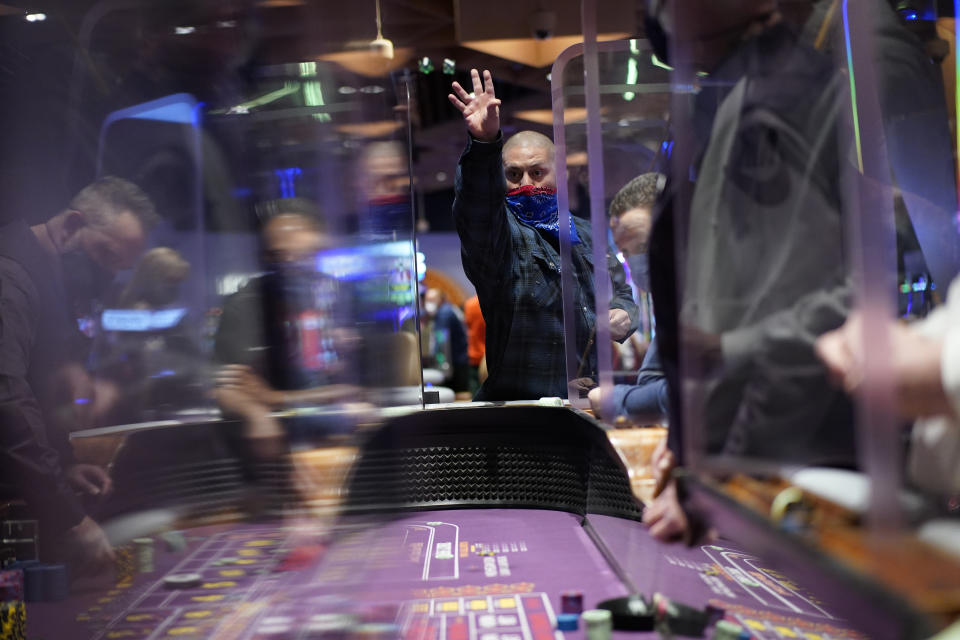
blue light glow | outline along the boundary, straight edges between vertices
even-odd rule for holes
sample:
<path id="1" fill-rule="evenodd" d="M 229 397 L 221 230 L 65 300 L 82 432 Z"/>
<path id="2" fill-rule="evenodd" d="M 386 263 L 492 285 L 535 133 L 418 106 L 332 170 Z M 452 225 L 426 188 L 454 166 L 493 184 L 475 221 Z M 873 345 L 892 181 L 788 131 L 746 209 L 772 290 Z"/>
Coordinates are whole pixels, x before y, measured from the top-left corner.
<path id="1" fill-rule="evenodd" d="M 280 181 L 281 198 L 291 198 L 296 197 L 295 179 L 302 174 L 302 170 L 296 166 L 291 168 L 279 169 L 275 170 L 275 174 Z"/>

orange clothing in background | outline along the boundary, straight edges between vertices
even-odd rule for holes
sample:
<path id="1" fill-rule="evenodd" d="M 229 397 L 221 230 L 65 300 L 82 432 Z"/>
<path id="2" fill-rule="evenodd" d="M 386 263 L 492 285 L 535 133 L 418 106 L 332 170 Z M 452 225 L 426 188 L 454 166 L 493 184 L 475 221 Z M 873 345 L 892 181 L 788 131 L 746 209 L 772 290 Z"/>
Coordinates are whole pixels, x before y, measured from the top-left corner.
<path id="1" fill-rule="evenodd" d="M 478 297 L 475 295 L 464 302 L 464 312 L 468 341 L 468 358 L 471 365 L 476 366 L 481 362 L 485 353 L 485 322 L 481 310 Z"/>

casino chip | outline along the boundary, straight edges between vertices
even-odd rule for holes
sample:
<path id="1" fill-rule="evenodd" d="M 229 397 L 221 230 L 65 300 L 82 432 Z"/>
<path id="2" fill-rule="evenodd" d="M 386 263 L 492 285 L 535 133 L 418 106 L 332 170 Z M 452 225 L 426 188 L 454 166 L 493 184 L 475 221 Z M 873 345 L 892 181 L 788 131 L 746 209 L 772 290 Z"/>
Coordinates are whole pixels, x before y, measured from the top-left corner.
<path id="1" fill-rule="evenodd" d="M 610 611 L 605 609 L 595 609 L 582 612 L 582 620 L 586 629 L 586 633 L 588 640 L 610 640 L 612 633 L 612 616 Z"/>
<path id="2" fill-rule="evenodd" d="M 163 581 L 166 588 L 171 589 L 184 589 L 198 587 L 202 582 L 202 575 L 194 573 L 188 573 L 186 574 L 176 574 L 165 577 Z"/>
<path id="3" fill-rule="evenodd" d="M 579 615 L 575 613 L 562 613 L 557 616 L 557 629 L 560 631 L 578 631 Z"/>

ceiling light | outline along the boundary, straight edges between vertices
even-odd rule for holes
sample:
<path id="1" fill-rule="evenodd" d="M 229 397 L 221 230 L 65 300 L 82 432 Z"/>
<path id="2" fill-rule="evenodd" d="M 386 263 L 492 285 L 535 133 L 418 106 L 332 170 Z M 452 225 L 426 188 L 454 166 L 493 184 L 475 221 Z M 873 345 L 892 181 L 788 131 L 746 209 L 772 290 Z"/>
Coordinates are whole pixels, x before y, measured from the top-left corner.
<path id="1" fill-rule="evenodd" d="M 457 38 L 463 46 L 506 59 L 539 68 L 552 64 L 559 54 L 572 45 L 583 41 L 579 3 L 548 3 L 541 0 L 484 0 L 480 2 L 459 2 L 455 18 Z M 632 37 L 636 31 L 636 0 L 603 0 L 603 11 L 597 14 L 597 40 L 602 41 Z M 489 19 L 495 15 L 511 15 L 520 18 L 507 21 Z"/>
<path id="2" fill-rule="evenodd" d="M 196 30 L 196 28 L 192 26 L 179 26 L 175 28 L 175 35 L 186 35 L 194 33 Z"/>
<path id="3" fill-rule="evenodd" d="M 379 94 L 384 92 L 385 90 L 382 86 L 376 85 L 369 85 L 360 88 L 360 92 L 366 94 Z"/>
<path id="4" fill-rule="evenodd" d="M 350 86 L 342 86 L 338 88 L 338 93 L 342 95 L 351 95 L 356 93 L 358 91 L 354 87 Z"/>
<path id="5" fill-rule="evenodd" d="M 550 109 L 531 109 L 518 111 L 513 113 L 514 117 L 520 119 L 541 124 L 553 125 L 553 111 Z M 568 124 L 580 123 L 586 121 L 587 113 L 586 108 L 580 107 L 569 107 L 564 110 L 564 124 Z M 601 108 L 601 116 L 606 112 L 606 108 Z"/>
<path id="6" fill-rule="evenodd" d="M 385 120 L 363 123 L 347 123 L 336 126 L 336 130 L 341 133 L 355 137 L 366 138 L 382 138 L 392 135 L 402 127 L 402 123 L 394 120 Z"/>
<path id="7" fill-rule="evenodd" d="M 31 22 L 38 22 L 45 21 L 47 16 L 43 13 L 29 13 L 25 15 L 26 21 Z"/>
<path id="8" fill-rule="evenodd" d="M 376 0 L 376 17 L 377 37 L 369 43 L 370 50 L 388 60 L 394 59 L 394 45 L 391 40 L 384 38 L 382 34 L 382 25 L 380 4 L 380 0 Z"/>

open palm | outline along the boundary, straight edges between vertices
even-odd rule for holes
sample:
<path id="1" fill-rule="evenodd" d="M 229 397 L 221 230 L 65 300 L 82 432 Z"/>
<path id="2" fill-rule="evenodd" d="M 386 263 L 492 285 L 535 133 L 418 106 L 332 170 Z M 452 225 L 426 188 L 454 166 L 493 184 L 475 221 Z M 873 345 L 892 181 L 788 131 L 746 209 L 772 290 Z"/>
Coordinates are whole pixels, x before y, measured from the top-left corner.
<path id="1" fill-rule="evenodd" d="M 462 113 L 469 132 L 474 138 L 484 141 L 493 141 L 497 136 L 500 128 L 499 115 L 499 108 L 501 101 L 495 97 L 492 77 L 489 71 L 484 70 L 482 84 L 477 69 L 472 69 L 471 74 L 473 89 L 473 94 L 468 94 L 458 82 L 452 82 L 453 94 L 448 94 L 448 98 L 455 107 Z"/>

